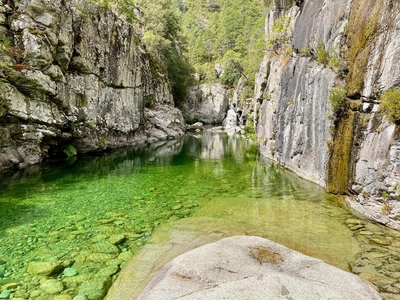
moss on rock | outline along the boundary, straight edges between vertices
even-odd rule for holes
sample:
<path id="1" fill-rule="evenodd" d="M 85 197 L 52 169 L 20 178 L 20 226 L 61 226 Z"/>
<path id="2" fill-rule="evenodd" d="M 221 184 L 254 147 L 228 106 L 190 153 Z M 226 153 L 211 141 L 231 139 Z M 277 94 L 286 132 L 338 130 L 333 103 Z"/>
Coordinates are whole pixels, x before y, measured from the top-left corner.
<path id="1" fill-rule="evenodd" d="M 346 88 L 348 96 L 356 97 L 360 96 L 364 87 L 364 77 L 365 75 L 373 39 L 378 30 L 380 17 L 384 2 L 383 0 L 355 0 L 353 2 L 346 34 L 347 34 L 347 38 L 346 42 L 349 49 L 348 54 L 349 68 L 349 72 L 346 79 Z"/>

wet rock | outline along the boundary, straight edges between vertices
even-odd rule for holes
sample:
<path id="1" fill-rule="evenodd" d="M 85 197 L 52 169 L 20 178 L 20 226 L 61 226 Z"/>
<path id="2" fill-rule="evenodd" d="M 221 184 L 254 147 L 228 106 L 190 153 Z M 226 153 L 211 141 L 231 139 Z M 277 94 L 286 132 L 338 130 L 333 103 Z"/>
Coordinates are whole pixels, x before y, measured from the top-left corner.
<path id="1" fill-rule="evenodd" d="M 130 251 L 125 251 L 123 252 L 117 257 L 123 261 L 127 261 L 132 257 L 133 253 Z"/>
<path id="2" fill-rule="evenodd" d="M 391 273 L 395 273 L 390 277 L 397 278 L 398 278 L 400 274 L 400 264 L 395 264 L 391 263 L 393 264 L 387 264 L 383 266 L 385 270 L 389 271 Z M 393 275 L 396 274 L 398 275 Z"/>
<path id="3" fill-rule="evenodd" d="M 78 295 L 74 297 L 73 300 L 88 300 L 86 296 L 84 295 Z"/>
<path id="4" fill-rule="evenodd" d="M 230 299 L 277 299 L 283 297 L 290 299 L 363 299 L 367 300 L 381 299 L 378 293 L 365 283 L 357 276 L 326 264 L 322 261 L 309 257 L 265 239 L 247 236 L 239 236 L 224 239 L 214 243 L 206 245 L 185 253 L 177 257 L 164 266 L 145 289 L 138 299 L 142 300 L 151 299 L 179 299 L 183 298 L 204 299 L 222 299 L 228 295 Z M 123 299 L 124 295 L 119 298 L 109 298 L 112 299 Z"/>
<path id="5" fill-rule="evenodd" d="M 379 245 L 382 245 L 387 246 L 391 245 L 391 241 L 388 240 L 384 238 L 371 238 L 370 240 L 375 243 Z"/>
<path id="6" fill-rule="evenodd" d="M 111 285 L 111 280 L 108 278 L 98 278 L 100 279 L 95 279 L 82 283 L 79 287 L 79 293 L 82 294 L 86 295 L 89 300 L 99 300 L 103 299 L 106 294 L 107 291 Z"/>
<path id="7" fill-rule="evenodd" d="M 120 253 L 120 251 L 118 247 L 113 244 L 109 242 L 100 242 L 102 243 L 97 243 L 92 246 L 94 252 L 100 253 L 111 254 L 116 254 Z"/>
<path id="8" fill-rule="evenodd" d="M 101 268 L 97 274 L 95 275 L 96 279 L 97 277 L 104 278 L 110 277 L 115 274 L 119 271 L 119 269 L 118 265 L 113 265 L 103 268 Z"/>
<path id="9" fill-rule="evenodd" d="M 63 272 L 63 275 L 67 277 L 69 277 L 76 276 L 78 273 L 76 269 L 74 268 L 65 268 Z"/>
<path id="10" fill-rule="evenodd" d="M 1 286 L 0 290 L 9 290 L 14 291 L 22 284 L 18 282 L 12 282 L 14 283 L 9 283 L 2 286 Z"/>
<path id="11" fill-rule="evenodd" d="M 365 226 L 366 230 L 373 232 L 375 234 L 379 235 L 383 235 L 384 233 L 384 231 L 382 227 L 371 223 L 367 223 Z"/>
<path id="12" fill-rule="evenodd" d="M 11 291 L 6 289 L 7 290 L 3 290 L 0 294 L 0 299 L 9 299 L 10 295 L 11 295 Z"/>
<path id="13" fill-rule="evenodd" d="M 64 286 L 62 282 L 58 280 L 54 279 L 50 279 L 45 281 L 40 284 L 40 289 L 41 289 L 45 292 L 51 294 L 55 294 L 59 293 L 64 290 Z"/>
<path id="14" fill-rule="evenodd" d="M 350 229 L 354 231 L 360 229 L 364 228 L 364 225 L 353 225 L 355 226 L 350 226 Z"/>
<path id="15" fill-rule="evenodd" d="M 13 297 L 14 299 L 17 298 L 27 299 L 30 296 L 27 290 L 25 289 L 20 289 L 16 290 L 13 294 Z"/>
<path id="16" fill-rule="evenodd" d="M 30 262 L 28 266 L 28 273 L 32 274 L 33 275 L 42 275 L 46 276 L 56 274 L 60 272 L 63 268 L 62 264 L 57 262 Z"/>
<path id="17" fill-rule="evenodd" d="M 358 219 L 348 218 L 350 219 L 346 219 L 345 223 L 349 225 L 364 225 L 365 223 L 365 221 Z"/>
<path id="18" fill-rule="evenodd" d="M 180 204 L 174 206 L 173 205 L 172 210 L 178 210 L 182 208 L 182 205 Z"/>
<path id="19" fill-rule="evenodd" d="M 63 279 L 63 283 L 64 282 L 66 286 L 76 286 L 81 283 L 89 280 L 93 277 L 92 276 L 91 274 L 79 274 L 79 275 L 71 277 L 67 277 Z"/>
<path id="20" fill-rule="evenodd" d="M 32 290 L 30 293 L 30 297 L 34 299 L 38 298 L 42 293 L 42 291 L 38 290 Z"/>
<path id="21" fill-rule="evenodd" d="M 111 244 L 116 245 L 118 245 L 121 244 L 126 238 L 127 237 L 123 234 L 117 234 L 110 236 L 108 240 Z"/>
<path id="22" fill-rule="evenodd" d="M 97 253 L 92 253 L 86 258 L 90 261 L 95 262 L 106 262 L 110 260 L 111 260 L 117 256 L 115 254 Z"/>
<path id="23" fill-rule="evenodd" d="M 367 231 L 363 230 L 365 231 L 360 231 L 359 234 L 362 235 L 369 236 L 374 235 L 374 233 L 369 231 Z"/>
<path id="24" fill-rule="evenodd" d="M 53 297 L 52 300 L 72 300 L 72 297 L 70 295 L 64 294 L 66 295 L 58 295 Z"/>

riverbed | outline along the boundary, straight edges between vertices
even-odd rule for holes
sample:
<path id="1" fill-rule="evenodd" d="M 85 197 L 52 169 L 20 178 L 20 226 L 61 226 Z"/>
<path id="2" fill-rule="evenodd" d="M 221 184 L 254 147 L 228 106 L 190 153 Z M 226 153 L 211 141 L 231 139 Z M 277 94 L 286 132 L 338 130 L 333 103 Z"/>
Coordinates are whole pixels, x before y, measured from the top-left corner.
<path id="1" fill-rule="evenodd" d="M 75 161 L 51 163 L 2 176 L 0 195 L 0 283 L 2 294 L 21 299 L 103 299 L 108 290 L 128 261 L 138 267 L 137 292 L 143 287 L 160 266 L 178 254 L 202 244 L 228 236 L 245 234 L 264 237 L 348 271 L 358 274 L 377 289 L 384 299 L 396 299 L 400 294 L 400 233 L 352 216 L 339 198 L 267 161 L 258 155 L 256 146 L 242 136 L 223 133 L 207 132 L 199 135 L 188 135 L 181 139 L 129 149 L 124 149 L 101 155 L 81 156 Z"/>

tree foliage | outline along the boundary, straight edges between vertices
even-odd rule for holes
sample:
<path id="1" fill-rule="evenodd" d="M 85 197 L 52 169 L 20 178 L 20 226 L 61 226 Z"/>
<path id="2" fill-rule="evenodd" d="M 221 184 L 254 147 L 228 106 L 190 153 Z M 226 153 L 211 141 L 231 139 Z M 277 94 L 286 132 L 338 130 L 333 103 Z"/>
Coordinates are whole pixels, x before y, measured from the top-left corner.
<path id="1" fill-rule="evenodd" d="M 201 79 L 208 81 L 215 80 L 214 74 L 210 70 L 215 63 L 221 63 L 225 70 L 224 74 L 221 78 L 222 83 L 229 85 L 233 84 L 243 75 L 251 79 L 250 84 L 254 83 L 254 76 L 264 53 L 265 44 L 264 39 L 264 22 L 265 16 L 262 1 L 254 0 L 189 0 L 183 1 L 179 0 L 175 0 L 182 15 L 182 25 L 183 31 L 188 41 L 188 57 L 191 64 L 193 64 L 199 74 Z M 230 58 L 235 57 L 240 59 L 227 59 L 227 53 Z"/>
<path id="2" fill-rule="evenodd" d="M 160 74 L 167 72 L 172 92 L 176 105 L 180 106 L 183 102 L 187 100 L 189 87 L 192 83 L 192 76 L 193 70 L 184 55 L 185 51 L 185 41 L 184 37 L 181 33 L 180 18 L 180 12 L 177 7 L 176 0 L 160 0 L 156 1 L 144 0 L 91 0 L 82 3 L 85 5 L 94 4 L 105 10 L 111 9 L 116 12 L 129 23 L 137 25 L 143 32 L 141 38 L 152 58 L 153 69 L 159 71 L 155 74 Z"/>
<path id="3" fill-rule="evenodd" d="M 155 1 L 145 0 L 90 0 L 97 2 L 100 7 L 111 7 L 125 17 L 128 21 L 142 24 L 144 31 L 142 38 L 148 52 L 152 55 L 155 68 L 167 72 L 175 101 L 178 106 L 185 102 L 188 96 L 188 87 L 193 84 L 192 74 L 196 72 L 201 80 L 208 81 L 215 81 L 214 65 L 219 62 L 225 71 L 220 79 L 222 83 L 231 86 L 235 84 L 241 76 L 247 77 L 249 85 L 254 84 L 254 78 L 264 53 L 265 43 L 264 38 L 264 6 L 266 1 L 256 0 L 161 0 Z M 136 14 L 140 11 L 140 17 Z"/>
<path id="4" fill-rule="evenodd" d="M 138 0 L 137 5 L 143 10 L 143 17 L 141 21 L 144 25 L 145 32 L 142 39 L 145 44 L 147 49 L 151 54 L 157 67 L 162 69 L 167 72 L 176 106 L 182 105 L 187 99 L 189 86 L 192 85 L 192 76 L 193 70 L 183 54 L 185 51 L 185 40 L 181 32 L 179 11 L 177 7 L 177 3 L 173 4 L 171 0 L 161 0 L 157 1 L 143 0 Z"/>

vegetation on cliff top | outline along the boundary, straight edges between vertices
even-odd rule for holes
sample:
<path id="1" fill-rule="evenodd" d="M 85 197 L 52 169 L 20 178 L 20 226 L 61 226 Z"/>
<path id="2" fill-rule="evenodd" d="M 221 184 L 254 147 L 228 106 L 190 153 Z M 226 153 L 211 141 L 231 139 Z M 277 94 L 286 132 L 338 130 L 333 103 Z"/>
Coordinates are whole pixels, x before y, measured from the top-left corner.
<path id="1" fill-rule="evenodd" d="M 380 98 L 383 108 L 384 113 L 388 119 L 389 118 L 392 121 L 397 123 L 400 122 L 400 89 L 398 88 L 392 87 L 391 89 L 383 93 Z"/>
<path id="2" fill-rule="evenodd" d="M 189 95 L 188 90 L 193 83 L 193 79 L 192 75 L 194 71 L 184 55 L 186 46 L 185 40 L 181 31 L 179 13 L 175 6 L 171 0 L 164 0 L 156 1 L 140 0 L 136 3 L 143 11 L 143 15 L 140 21 L 144 26 L 145 31 L 142 39 L 148 50 L 152 56 L 155 63 L 158 68 L 167 72 L 176 106 L 180 106 L 185 102 Z"/>
<path id="3" fill-rule="evenodd" d="M 248 85 L 254 85 L 254 78 L 265 50 L 264 33 L 264 1 L 252 0 L 205 0 L 175 0 L 181 15 L 182 30 L 187 40 L 187 54 L 190 62 L 195 68 L 200 80 L 206 82 L 220 80 L 224 85 L 233 86 L 242 75 L 248 80 Z M 221 64 L 224 73 L 216 75 L 214 68 L 217 63 Z"/>

